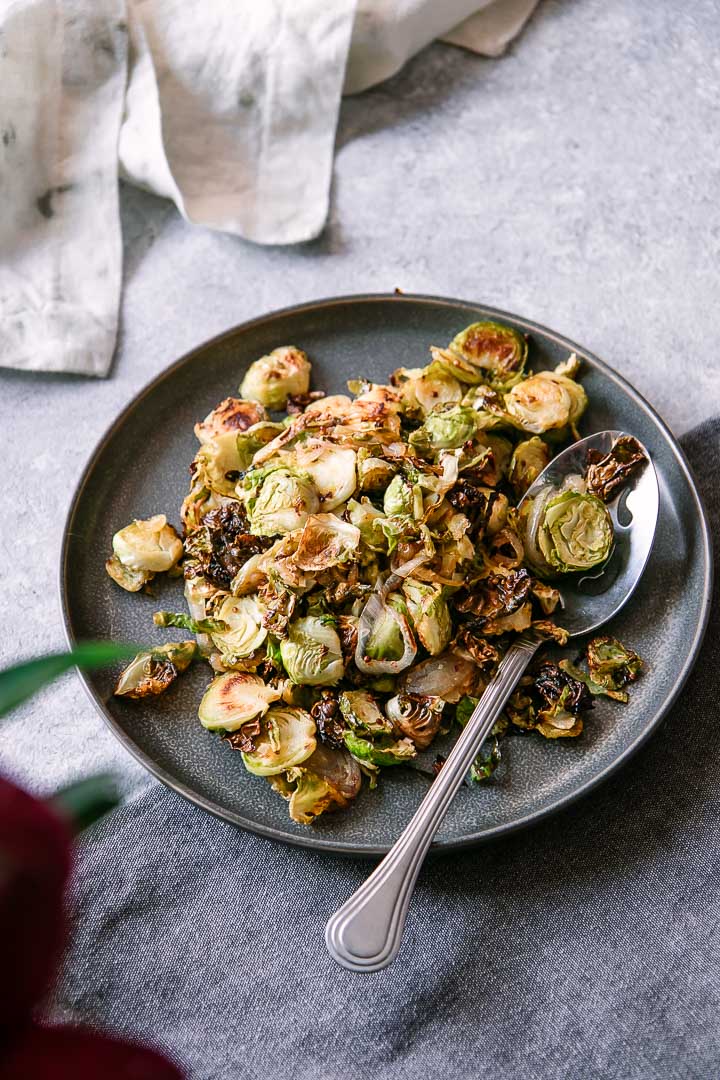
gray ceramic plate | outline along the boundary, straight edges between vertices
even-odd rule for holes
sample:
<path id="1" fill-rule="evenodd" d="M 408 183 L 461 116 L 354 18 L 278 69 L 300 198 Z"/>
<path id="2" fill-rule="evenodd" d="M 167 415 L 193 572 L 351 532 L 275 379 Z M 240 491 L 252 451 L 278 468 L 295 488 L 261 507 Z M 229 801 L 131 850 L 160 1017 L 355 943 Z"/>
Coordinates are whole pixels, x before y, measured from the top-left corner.
<path id="1" fill-rule="evenodd" d="M 549 742 L 533 737 L 507 739 L 503 763 L 491 785 L 462 788 L 439 832 L 436 844 L 444 849 L 473 844 L 533 822 L 584 794 L 630 756 L 654 729 L 677 695 L 696 657 L 706 621 L 711 571 L 709 540 L 703 510 L 682 452 L 661 419 L 624 380 L 586 351 L 554 333 L 503 312 L 451 300 L 405 296 L 361 296 L 312 303 L 263 316 L 205 344 L 171 366 L 135 398 L 108 431 L 82 477 L 66 526 L 61 573 L 62 599 L 69 638 L 164 641 L 172 634 L 153 627 L 152 612 L 158 608 L 184 610 L 181 581 L 163 581 L 156 597 L 124 593 L 106 576 L 103 565 L 114 532 L 132 519 L 163 511 L 175 523 L 188 480 L 188 466 L 197 448 L 192 425 L 224 397 L 235 392 L 248 363 L 278 345 L 292 342 L 305 349 L 313 360 L 314 385 L 331 393 L 345 390 L 346 379 L 360 375 L 383 382 L 394 367 L 423 365 L 430 344 L 443 344 L 467 324 L 479 318 L 499 318 L 531 335 L 531 366 L 537 369 L 554 365 L 574 349 L 585 361 L 583 379 L 591 404 L 582 424 L 583 433 L 614 427 L 635 433 L 652 452 L 661 487 L 660 516 L 654 552 L 633 602 L 615 620 L 611 630 L 647 660 L 647 673 L 636 686 L 626 707 L 597 704 L 580 740 Z M 370 855 L 386 851 L 425 793 L 427 780 L 407 768 L 387 772 L 376 791 L 364 790 L 348 812 L 324 817 L 312 828 L 290 822 L 285 802 L 262 780 L 246 773 L 239 755 L 203 730 L 196 719 L 197 703 L 208 680 L 208 667 L 196 663 L 165 695 L 146 704 L 112 698 L 113 673 L 82 675 L 87 691 L 119 739 L 156 776 L 198 805 L 247 829 L 272 838 L 329 851 Z"/>

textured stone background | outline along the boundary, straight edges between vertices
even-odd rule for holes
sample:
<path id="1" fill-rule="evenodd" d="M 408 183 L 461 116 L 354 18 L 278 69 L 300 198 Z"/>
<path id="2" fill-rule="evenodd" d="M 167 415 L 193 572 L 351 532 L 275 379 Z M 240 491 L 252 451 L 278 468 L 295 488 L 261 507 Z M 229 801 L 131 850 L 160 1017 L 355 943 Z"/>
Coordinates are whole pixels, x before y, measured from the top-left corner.
<path id="1" fill-rule="evenodd" d="M 715 0 L 631 4 L 624 0 L 546 0 L 506 57 L 487 61 L 448 46 L 431 46 L 394 79 L 343 104 L 330 221 L 318 241 L 295 248 L 261 248 L 184 224 L 170 203 L 130 188 L 122 192 L 126 261 L 119 350 L 108 381 L 0 372 L 0 428 L 5 494 L 0 530 L 0 653 L 2 663 L 63 645 L 56 581 L 63 521 L 75 482 L 95 443 L 118 411 L 151 377 L 188 348 L 248 317 L 298 301 L 335 294 L 402 289 L 484 301 L 538 320 L 588 346 L 629 378 L 680 434 L 720 408 L 720 369 L 716 341 L 720 224 L 720 27 Z M 117 770 L 131 788 L 147 782 L 144 772 L 116 745 L 71 673 L 0 726 L 1 767 L 42 791 L 100 767 Z"/>

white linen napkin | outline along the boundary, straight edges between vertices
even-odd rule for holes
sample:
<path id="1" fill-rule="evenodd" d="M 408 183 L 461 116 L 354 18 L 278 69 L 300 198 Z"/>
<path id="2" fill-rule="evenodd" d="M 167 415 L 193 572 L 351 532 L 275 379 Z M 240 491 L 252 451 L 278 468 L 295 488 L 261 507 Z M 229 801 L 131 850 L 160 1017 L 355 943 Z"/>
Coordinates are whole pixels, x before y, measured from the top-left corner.
<path id="1" fill-rule="evenodd" d="M 256 2 L 161 0 L 18 0 L 0 9 L 0 88 L 0 366 L 105 375 L 110 367 L 117 328 L 122 258 L 117 189 L 118 170 L 130 181 L 172 199 L 187 221 L 236 234 L 258 243 L 287 244 L 310 240 L 322 230 L 327 215 L 336 125 L 342 93 L 356 93 L 396 73 L 410 57 L 438 37 L 488 55 L 498 55 L 528 18 L 538 0 L 278 0 Z"/>

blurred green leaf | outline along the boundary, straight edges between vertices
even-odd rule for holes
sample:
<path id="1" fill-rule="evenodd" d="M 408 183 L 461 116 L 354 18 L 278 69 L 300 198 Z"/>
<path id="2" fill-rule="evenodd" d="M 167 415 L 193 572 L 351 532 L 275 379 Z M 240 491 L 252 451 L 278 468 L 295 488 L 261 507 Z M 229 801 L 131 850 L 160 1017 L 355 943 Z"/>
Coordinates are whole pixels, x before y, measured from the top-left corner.
<path id="1" fill-rule="evenodd" d="M 74 782 L 67 786 L 56 791 L 49 801 L 53 807 L 69 820 L 76 832 L 80 832 L 119 804 L 121 797 L 116 778 L 111 774 L 102 773 Z"/>
<path id="2" fill-rule="evenodd" d="M 70 652 L 50 654 L 19 664 L 0 672 L 0 717 L 4 716 L 49 683 L 74 666 L 86 669 L 105 667 L 119 661 L 132 658 L 141 650 L 142 646 L 102 641 L 80 643 Z"/>

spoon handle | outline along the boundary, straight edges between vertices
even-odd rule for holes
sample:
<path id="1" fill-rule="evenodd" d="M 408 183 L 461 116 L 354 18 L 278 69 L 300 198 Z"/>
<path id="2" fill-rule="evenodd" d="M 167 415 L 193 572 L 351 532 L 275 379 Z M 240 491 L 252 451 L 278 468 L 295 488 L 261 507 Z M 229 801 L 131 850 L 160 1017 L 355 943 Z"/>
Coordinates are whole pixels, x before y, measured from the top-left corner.
<path id="1" fill-rule="evenodd" d="M 328 921 L 325 937 L 329 953 L 342 966 L 356 972 L 373 972 L 388 966 L 397 955 L 414 885 L 425 856 L 436 832 L 473 761 L 540 643 L 529 638 L 520 638 L 509 649 L 420 806 L 393 847 L 363 884 Z"/>

